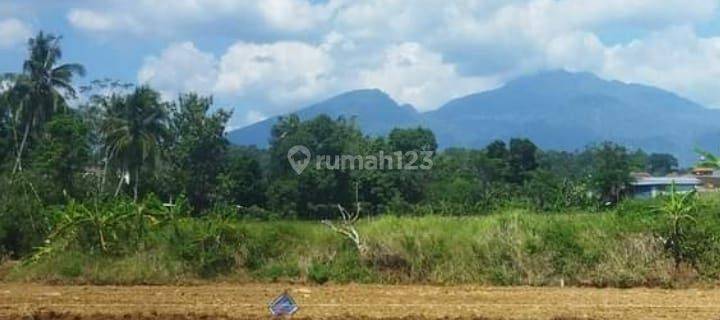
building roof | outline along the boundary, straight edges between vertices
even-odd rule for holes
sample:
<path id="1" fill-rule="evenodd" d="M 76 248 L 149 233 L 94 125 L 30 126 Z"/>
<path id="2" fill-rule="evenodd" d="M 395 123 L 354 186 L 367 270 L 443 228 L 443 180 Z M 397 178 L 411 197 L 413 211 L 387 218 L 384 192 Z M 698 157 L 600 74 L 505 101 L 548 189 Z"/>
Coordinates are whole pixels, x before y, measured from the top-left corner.
<path id="1" fill-rule="evenodd" d="M 705 177 L 716 177 L 714 178 L 720 177 L 720 170 L 711 170 L 713 171 L 707 170 L 709 171 L 693 171 L 696 177 L 700 178 Z"/>
<path id="2" fill-rule="evenodd" d="M 699 185 L 703 183 L 700 180 L 694 177 L 690 176 L 680 176 L 678 177 L 639 177 L 636 181 L 631 183 L 632 185 L 637 186 L 663 185 L 670 185 L 674 183 L 677 185 Z"/>
<path id="3" fill-rule="evenodd" d="M 639 179 L 643 178 L 652 177 L 652 176 L 650 173 L 646 172 L 631 172 L 630 175 L 635 179 Z"/>

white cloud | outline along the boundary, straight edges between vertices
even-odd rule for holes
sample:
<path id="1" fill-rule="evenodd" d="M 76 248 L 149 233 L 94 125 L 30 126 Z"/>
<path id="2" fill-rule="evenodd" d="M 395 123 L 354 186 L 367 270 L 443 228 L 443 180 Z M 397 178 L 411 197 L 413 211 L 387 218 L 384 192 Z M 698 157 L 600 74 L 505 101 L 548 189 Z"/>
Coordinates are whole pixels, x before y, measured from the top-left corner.
<path id="1" fill-rule="evenodd" d="M 564 69 L 573 71 L 592 70 L 597 70 L 601 69 L 605 61 L 605 47 L 599 39 L 594 34 L 585 32 L 572 32 L 555 37 L 546 43 L 544 50 L 547 67 L 553 69 Z"/>
<path id="2" fill-rule="evenodd" d="M 387 49 L 384 61 L 379 68 L 360 72 L 360 87 L 377 87 L 387 92 L 394 98 L 402 102 L 411 104 L 423 111 L 435 109 L 450 99 L 470 93 L 485 90 L 498 85 L 493 79 L 476 77 L 463 77 L 458 74 L 454 66 L 443 62 L 441 55 L 428 51 L 416 43 L 403 43 Z"/>
<path id="3" fill-rule="evenodd" d="M 259 44 L 239 42 L 230 47 L 220 60 L 218 81 L 215 87 L 216 92 L 241 96 L 252 96 L 260 93 L 276 104 L 303 101 L 315 97 L 324 91 L 330 83 L 331 72 L 333 68 L 333 60 L 325 51 L 318 47 L 300 42 L 277 42 L 270 44 Z"/>
<path id="4" fill-rule="evenodd" d="M 332 51 L 337 49 L 348 52 L 356 49 L 356 44 L 345 36 L 337 32 L 333 31 L 324 37 L 323 42 L 320 47 L 326 51 Z"/>
<path id="5" fill-rule="evenodd" d="M 116 24 L 113 17 L 100 13 L 88 10 L 78 9 L 69 11 L 68 19 L 73 25 L 83 29 L 98 31 L 106 31 L 116 27 Z"/>
<path id="6" fill-rule="evenodd" d="M 145 31 L 143 25 L 135 17 L 121 13 L 112 13 L 82 9 L 71 9 L 67 15 L 67 18 L 71 25 L 84 30 L 94 32 L 112 32 L 117 31 L 128 32 L 136 34 L 140 34 Z"/>
<path id="7" fill-rule="evenodd" d="M 263 17 L 272 27 L 289 31 L 300 31 L 309 29 L 317 25 L 322 22 L 327 21 L 333 12 L 336 2 L 332 1 L 327 4 L 315 4 L 302 0 L 264 0 L 258 2 L 258 8 Z"/>
<path id="8" fill-rule="evenodd" d="M 192 42 L 184 42 L 171 45 L 162 52 L 159 57 L 153 56 L 147 57 L 138 73 L 138 82 L 143 83 L 148 83 L 160 90 L 167 97 L 172 97 L 181 92 L 196 92 L 202 94 L 210 94 L 217 80 L 217 61 L 212 54 L 200 51 Z"/>
<path id="9" fill-rule="evenodd" d="M 430 43 L 452 41 L 484 41 L 501 38 L 506 41 L 521 37 L 548 37 L 558 33 L 584 29 L 588 30 L 608 25 L 630 25 L 649 28 L 680 23 L 695 22 L 710 19 L 719 5 L 716 0 L 699 0 L 690 2 L 683 0 L 603 0 L 534 0 L 530 1 L 468 0 L 449 1 L 439 0 L 426 0 L 410 7 L 402 1 L 388 0 L 370 0 L 349 3 L 335 14 L 329 23 L 341 32 L 358 38 L 403 40 Z"/>
<path id="10" fill-rule="evenodd" d="M 596 71 L 605 76 L 634 82 L 659 86 L 713 107 L 720 107 L 720 93 L 717 89 L 717 82 L 720 77 L 720 37 L 702 38 L 697 36 L 693 30 L 687 27 L 674 27 L 654 33 L 646 39 L 636 40 L 624 45 L 618 45 L 607 48 L 605 52 L 605 62 L 602 68 Z"/>
<path id="11" fill-rule="evenodd" d="M 30 37 L 32 36 L 32 32 L 29 26 L 17 19 L 13 18 L 9 18 L 4 20 L 0 20 L 0 49 L 9 48 L 14 47 L 23 43 Z"/>
<path id="12" fill-rule="evenodd" d="M 560 35 L 547 42 L 543 49 L 544 61 L 539 68 L 554 69 L 560 68 L 577 71 L 590 71 L 606 78 L 656 86 L 676 93 L 711 107 L 720 107 L 720 93 L 716 89 L 716 82 L 720 77 L 720 37 L 699 37 L 691 26 L 674 26 L 659 30 L 642 39 L 637 39 L 625 44 L 605 45 L 592 33 L 584 32 L 569 33 Z"/>
<path id="13" fill-rule="evenodd" d="M 244 118 L 244 122 L 249 124 L 261 121 L 267 119 L 268 117 L 262 113 L 256 110 L 249 110 Z"/>
<path id="14" fill-rule="evenodd" d="M 76 7 L 70 10 L 66 17 L 72 26 L 82 30 L 100 33 L 131 33 L 142 36 L 153 36 L 157 35 L 172 36 L 191 31 L 205 30 L 216 32 L 221 28 L 223 32 L 240 34 L 247 30 L 253 30 L 257 32 L 287 32 L 294 33 L 311 30 L 332 17 L 334 13 L 345 0 L 331 0 L 325 3 L 312 3 L 305 0 L 271 0 L 255 1 L 233 0 L 177 0 L 170 2 L 163 0 L 108 0 L 95 3 L 91 2 L 82 7 Z"/>
<path id="15" fill-rule="evenodd" d="M 712 18 L 718 6 L 717 0 L 602 0 L 459 0 L 455 1 L 437 0 L 424 0 L 408 5 L 406 1 L 390 0 L 371 0 L 361 1 L 339 0 L 316 1 L 304 0 L 272 0 L 254 1 L 232 0 L 176 0 L 170 5 L 164 0 L 109 0 L 101 2 L 88 2 L 82 7 L 74 8 L 68 15 L 68 20 L 76 27 L 92 31 L 141 31 L 149 33 L 170 33 L 183 30 L 183 26 L 192 26 L 195 30 L 229 21 L 235 30 L 222 31 L 239 33 L 248 28 L 260 32 L 267 29 L 294 34 L 303 31 L 302 37 L 312 37 L 316 40 L 332 30 L 356 39 L 370 39 L 395 43 L 406 41 L 420 42 L 425 45 L 450 41 L 484 41 L 509 35 L 549 37 L 562 32 L 583 30 L 590 31 L 606 26 L 629 25 L 644 28 L 655 28 L 684 23 L 695 23 Z"/>
<path id="16" fill-rule="evenodd" d="M 247 1 L 221 0 L 178 0 L 170 2 L 161 0 L 137 0 L 133 1 L 117 0 L 108 0 L 100 2 L 90 2 L 84 7 L 77 7 L 69 10 L 66 18 L 73 27 L 96 34 L 114 33 L 119 34 L 131 34 L 139 36 L 174 35 L 188 30 L 183 27 L 192 26 L 200 28 L 205 24 L 212 24 L 220 20 L 225 20 L 233 18 L 244 20 L 239 14 L 251 7 Z"/>
<path id="17" fill-rule="evenodd" d="M 227 103 L 241 101 L 254 104 L 263 110 L 243 109 L 233 117 L 233 121 L 247 124 L 267 118 L 268 114 L 275 114 L 290 111 L 302 106 L 328 91 L 333 84 L 331 76 L 334 64 L 332 59 L 322 47 L 300 42 L 277 42 L 269 44 L 238 42 L 229 47 L 220 58 L 199 49 L 191 42 L 171 44 L 158 55 L 146 57 L 137 77 L 140 83 L 148 83 L 162 92 L 166 98 L 172 98 L 179 93 L 192 91 L 207 95 L 214 95 L 221 101 Z"/>
<path id="18" fill-rule="evenodd" d="M 602 1 L 588 0 L 535 0 L 520 4 L 511 5 L 503 7 L 488 20 L 488 25 L 496 28 L 509 28 L 513 30 L 520 26 L 526 31 L 536 35 L 551 35 L 559 32 L 580 29 L 591 29 L 609 24 L 625 24 L 646 27 L 650 27 L 708 19 L 713 16 L 718 4 L 716 0 L 701 0 L 689 2 L 684 0 L 666 0 L 662 1 L 650 0 L 606 0 Z"/>

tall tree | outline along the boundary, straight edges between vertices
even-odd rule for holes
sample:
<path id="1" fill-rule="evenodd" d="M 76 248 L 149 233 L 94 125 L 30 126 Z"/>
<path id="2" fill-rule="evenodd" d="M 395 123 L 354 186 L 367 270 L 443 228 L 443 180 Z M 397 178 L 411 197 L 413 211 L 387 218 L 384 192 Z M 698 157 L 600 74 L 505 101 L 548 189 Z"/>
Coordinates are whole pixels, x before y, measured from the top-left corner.
<path id="1" fill-rule="evenodd" d="M 334 120 L 326 115 L 322 115 L 307 121 L 300 121 L 297 116 L 293 115 L 282 119 L 273 127 L 270 150 L 271 160 L 270 176 L 271 182 L 268 187 L 268 200 L 273 209 L 284 210 L 283 214 L 291 215 L 296 214 L 303 217 L 327 217 L 335 213 L 335 204 L 349 204 L 353 198 L 351 176 L 349 170 L 341 170 L 339 161 L 334 161 L 335 157 L 345 154 L 350 155 L 358 154 L 358 149 L 365 139 L 362 134 L 354 123 L 343 118 Z M 334 170 L 319 170 L 313 165 L 309 165 L 300 175 L 292 170 L 287 157 L 289 149 L 298 145 L 306 146 L 314 156 L 320 155 L 329 156 L 328 163 L 332 163 Z M 328 164 L 327 169 L 332 165 Z"/>
<path id="2" fill-rule="evenodd" d="M 591 149 L 592 159 L 593 164 L 590 182 L 603 202 L 617 203 L 625 187 L 631 182 L 630 171 L 630 158 L 625 147 L 609 142 L 606 142 Z"/>
<path id="3" fill-rule="evenodd" d="M 58 64 L 63 55 L 59 43 L 61 38 L 51 34 L 46 34 L 41 31 L 28 41 L 29 57 L 24 61 L 22 73 L 14 76 L 14 85 L 10 93 L 10 98 L 15 107 L 13 118 L 22 129 L 22 139 L 17 147 L 15 164 L 13 168 L 13 173 L 22 169 L 22 157 L 32 129 L 39 128 L 55 114 L 64 110 L 67 106 L 66 99 L 76 97 L 76 92 L 72 84 L 73 76 L 86 74 L 83 65 L 73 63 L 65 64 Z"/>
<path id="4" fill-rule="evenodd" d="M 265 195 L 266 185 L 263 177 L 263 173 L 259 162 L 246 154 L 233 154 L 227 158 L 228 163 L 223 172 L 218 177 L 218 186 L 219 192 L 222 198 L 226 203 L 248 207 L 255 205 L 262 205 L 265 201 Z"/>
<path id="5" fill-rule="evenodd" d="M 431 130 L 420 127 L 415 128 L 396 128 L 392 130 L 388 136 L 387 141 L 390 151 L 403 153 L 402 160 L 403 168 L 395 167 L 395 169 L 383 173 L 384 177 L 379 181 L 383 181 L 383 185 L 387 186 L 396 191 L 399 198 L 408 203 L 419 203 L 425 196 L 426 188 L 423 182 L 429 179 L 430 172 L 426 170 L 405 170 L 405 168 L 414 168 L 418 169 L 422 165 L 428 165 L 425 160 L 432 160 L 429 154 L 420 152 L 435 152 L 438 147 L 434 133 Z M 409 153 L 407 152 L 415 152 L 415 154 Z"/>
<path id="6" fill-rule="evenodd" d="M 629 162 L 630 166 L 630 170 L 634 172 L 643 172 L 651 170 L 650 168 L 649 157 L 647 153 L 641 149 L 638 149 L 633 152 L 628 152 Z"/>
<path id="7" fill-rule="evenodd" d="M 509 157 L 509 163 L 510 167 L 509 178 L 510 182 L 519 183 L 525 181 L 529 173 L 537 168 L 538 164 L 537 165 L 536 155 L 538 151 L 537 146 L 528 139 L 514 138 L 510 140 Z"/>
<path id="8" fill-rule="evenodd" d="M 37 147 L 31 150 L 32 158 L 31 164 L 33 168 L 38 168 L 40 173 L 63 193 L 68 193 L 73 196 L 79 196 L 80 185 L 76 180 L 76 175 L 85 169 L 90 159 L 91 153 L 87 126 L 76 112 L 56 116 L 45 125 Z"/>
<path id="9" fill-rule="evenodd" d="M 496 189 L 493 185 L 503 178 L 497 168 L 497 159 L 490 159 L 483 150 L 474 150 L 451 148 L 437 155 L 432 171 L 432 180 L 428 185 L 427 199 L 429 202 L 448 201 L 459 204 L 474 204 L 482 202 L 489 190 Z"/>
<path id="10" fill-rule="evenodd" d="M 229 143 L 224 134 L 226 124 L 230 117 L 231 113 L 221 110 L 209 115 L 209 110 L 212 104 L 212 99 L 194 94 L 186 94 L 179 97 L 179 109 L 173 120 L 173 128 L 176 141 L 172 149 L 172 155 L 175 175 L 179 181 L 179 185 L 187 196 L 191 204 L 198 211 L 205 209 L 209 206 L 216 194 L 217 179 L 223 168 Z"/>
<path id="11" fill-rule="evenodd" d="M 393 150 L 405 152 L 410 151 L 436 151 L 437 147 L 436 139 L 434 134 L 431 130 L 419 127 L 417 128 L 396 128 L 391 131 L 388 137 L 388 142 Z"/>
<path id="12" fill-rule="evenodd" d="M 504 141 L 500 140 L 495 140 L 486 146 L 487 157 L 494 159 L 498 159 L 505 160 L 508 156 L 508 152 L 507 147 Z"/>
<path id="13" fill-rule="evenodd" d="M 130 177 L 133 188 L 133 198 L 137 201 L 142 170 L 146 167 L 155 167 L 161 160 L 161 147 L 164 141 L 169 138 L 169 123 L 168 108 L 166 104 L 161 102 L 159 93 L 146 86 L 138 87 L 133 93 L 126 96 L 112 96 L 107 101 L 105 118 L 102 127 L 103 136 L 106 152 L 113 166 L 120 170 L 121 175 Z"/>
<path id="14" fill-rule="evenodd" d="M 676 170 L 678 166 L 678 161 L 673 155 L 664 153 L 652 153 L 648 158 L 648 164 L 649 170 L 653 175 L 662 176 L 666 175 Z"/>
<path id="15" fill-rule="evenodd" d="M 495 140 L 489 144 L 485 148 L 485 153 L 492 164 L 496 173 L 498 177 L 500 177 L 504 180 L 509 180 L 510 170 L 508 162 L 509 158 L 509 151 L 505 142 L 501 140 Z"/>

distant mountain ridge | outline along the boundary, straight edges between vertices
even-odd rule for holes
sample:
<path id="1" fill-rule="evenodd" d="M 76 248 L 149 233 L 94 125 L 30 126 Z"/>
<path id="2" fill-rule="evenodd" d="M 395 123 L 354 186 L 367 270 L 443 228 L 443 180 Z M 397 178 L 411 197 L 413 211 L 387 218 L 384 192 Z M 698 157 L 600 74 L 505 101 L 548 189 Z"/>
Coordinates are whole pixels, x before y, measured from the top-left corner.
<path id="1" fill-rule="evenodd" d="M 603 80 L 590 73 L 574 73 L 563 71 L 550 71 L 516 79 L 497 89 L 473 94 L 451 100 L 436 110 L 421 114 L 409 105 L 401 106 L 382 91 L 375 89 L 350 91 L 295 112 L 304 120 L 324 113 L 334 117 L 342 115 L 349 117 L 354 116 L 365 133 L 373 135 L 385 134 L 395 127 L 425 126 L 435 131 L 440 147 L 464 147 L 481 148 L 496 139 L 507 139 L 513 137 L 527 137 L 543 148 L 570 151 L 580 149 L 589 144 L 606 140 L 617 142 L 632 148 L 642 148 L 649 152 L 667 152 L 675 154 L 685 165 L 696 158 L 693 152 L 694 147 L 716 150 L 720 144 L 720 110 L 712 110 L 670 92 L 650 86 Z M 272 118 L 231 132 L 227 135 L 233 144 L 267 146 L 271 128 L 278 118 Z"/>
<path id="2" fill-rule="evenodd" d="M 349 118 L 353 117 L 365 134 L 382 135 L 387 133 L 395 127 L 407 127 L 420 125 L 423 117 L 411 105 L 400 105 L 384 92 L 377 89 L 362 89 L 347 92 L 294 112 L 303 120 L 310 119 L 322 114 L 335 118 L 342 116 Z M 272 126 L 277 122 L 278 117 L 273 117 L 245 127 L 229 132 L 228 137 L 233 144 L 244 145 L 256 145 L 260 147 L 267 147 Z"/>

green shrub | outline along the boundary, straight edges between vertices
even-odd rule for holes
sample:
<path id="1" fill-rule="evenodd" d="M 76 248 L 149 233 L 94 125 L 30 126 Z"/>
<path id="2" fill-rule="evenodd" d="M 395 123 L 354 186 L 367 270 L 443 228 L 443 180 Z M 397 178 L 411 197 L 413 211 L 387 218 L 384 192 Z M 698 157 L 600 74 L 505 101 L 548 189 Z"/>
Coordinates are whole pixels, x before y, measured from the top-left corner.
<path id="1" fill-rule="evenodd" d="M 41 201 L 34 193 L 33 185 L 29 183 L 32 176 L 21 175 L 13 185 L 8 177 L 0 175 L 0 250 L 14 258 L 19 258 L 30 254 L 34 248 L 42 244 L 50 229 L 50 214 Z"/>
<path id="2" fill-rule="evenodd" d="M 245 231 L 242 226 L 225 219 L 217 218 L 194 219 L 186 218 L 177 221 L 170 226 L 167 239 L 167 250 L 172 252 L 200 276 L 204 278 L 230 273 L 241 267 L 245 257 L 243 250 L 246 239 Z"/>
<path id="3" fill-rule="evenodd" d="M 557 221 L 548 226 L 542 233 L 541 240 L 541 246 L 542 250 L 549 253 L 554 273 L 564 278 L 570 276 L 578 274 L 582 267 L 585 261 L 585 249 L 579 244 L 578 237 L 578 231 L 576 226 L 562 221 Z"/>
<path id="4" fill-rule="evenodd" d="M 319 263 L 313 263 L 310 267 L 308 271 L 308 278 L 312 281 L 319 284 L 323 284 L 330 280 L 331 273 L 330 269 L 327 265 Z"/>
<path id="5" fill-rule="evenodd" d="M 273 281 L 276 281 L 280 279 L 289 279 L 296 278 L 301 275 L 300 269 L 297 264 L 292 261 L 284 260 L 274 260 L 269 262 L 253 273 L 257 276 L 262 279 Z"/>

